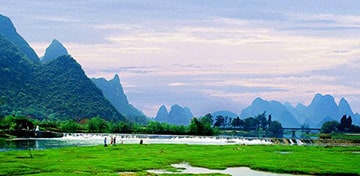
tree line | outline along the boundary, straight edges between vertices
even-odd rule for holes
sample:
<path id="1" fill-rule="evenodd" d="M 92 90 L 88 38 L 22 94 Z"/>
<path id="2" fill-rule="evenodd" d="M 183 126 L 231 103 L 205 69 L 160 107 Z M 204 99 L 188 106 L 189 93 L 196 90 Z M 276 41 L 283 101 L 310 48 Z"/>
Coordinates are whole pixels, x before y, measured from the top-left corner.
<path id="1" fill-rule="evenodd" d="M 245 119 L 224 117 L 220 116 L 214 117 L 210 114 L 200 117 L 193 117 L 190 124 L 186 126 L 182 125 L 177 125 L 154 121 L 150 121 L 145 125 L 132 122 L 114 121 L 108 121 L 99 117 L 95 117 L 78 121 L 71 119 L 67 120 L 45 119 L 40 120 L 26 117 L 10 115 L 0 118 L 0 135 L 2 133 L 15 134 L 16 131 L 33 131 L 38 126 L 41 131 L 68 132 L 66 133 L 132 133 L 155 134 L 166 134 L 189 135 L 214 135 L 219 134 L 222 127 L 233 127 L 233 130 L 240 129 L 246 131 L 256 131 L 261 130 L 272 136 L 277 136 L 282 135 L 282 128 L 281 123 L 271 120 L 271 115 L 266 116 L 265 112 L 254 117 L 250 117 Z"/>
<path id="2" fill-rule="evenodd" d="M 321 128 L 321 132 L 327 134 L 335 132 L 360 132 L 360 127 L 352 124 L 352 118 L 351 116 L 343 115 L 339 122 L 334 120 L 333 121 L 329 121 L 324 123 L 323 124 Z"/>
<path id="3" fill-rule="evenodd" d="M 41 131 L 52 131 L 56 132 L 79 133 L 131 133 L 154 134 L 167 134 L 190 135 L 212 135 L 216 134 L 216 130 L 212 128 L 209 122 L 206 117 L 193 118 L 189 126 L 166 124 L 168 123 L 162 123 L 155 121 L 151 121 L 145 125 L 141 125 L 137 123 L 130 122 L 116 121 L 118 122 L 104 120 L 104 119 L 99 117 L 95 117 L 88 119 L 84 119 L 80 121 L 70 120 L 54 120 L 46 119 L 40 120 L 27 117 L 8 115 L 0 119 L 0 137 L 6 137 L 5 133 L 6 134 L 18 134 L 19 131 L 23 131 L 25 135 L 25 131 L 34 131 L 37 125 Z"/>
<path id="4" fill-rule="evenodd" d="M 273 121 L 272 118 L 271 114 L 267 115 L 266 116 L 266 111 L 254 117 L 250 117 L 243 119 L 238 118 L 240 117 L 233 118 L 225 117 L 220 115 L 215 118 L 214 126 L 217 127 L 225 129 L 230 129 L 246 131 L 264 131 L 266 136 L 279 137 L 283 136 L 283 128 L 281 123 L 277 121 Z"/>

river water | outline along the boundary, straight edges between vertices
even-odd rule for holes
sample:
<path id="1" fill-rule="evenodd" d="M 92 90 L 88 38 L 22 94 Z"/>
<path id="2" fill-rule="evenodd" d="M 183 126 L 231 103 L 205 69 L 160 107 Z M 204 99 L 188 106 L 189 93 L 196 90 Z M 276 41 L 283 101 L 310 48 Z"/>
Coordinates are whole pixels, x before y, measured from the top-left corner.
<path id="1" fill-rule="evenodd" d="M 71 146 L 82 146 L 103 145 L 106 137 L 107 144 L 111 144 L 110 143 L 111 138 L 116 138 L 116 144 L 135 144 L 140 143 L 140 140 L 142 140 L 144 144 L 188 144 L 221 145 L 233 144 L 248 145 L 262 144 L 263 145 L 272 144 L 271 139 L 263 138 L 245 138 L 239 137 L 217 136 L 200 136 L 178 135 L 160 135 L 138 134 L 104 134 L 82 133 L 75 133 L 73 134 L 66 134 L 61 138 L 20 138 L 9 140 L 4 140 L 0 141 L 0 151 L 14 150 L 33 149 L 38 149 L 57 148 Z"/>
<path id="2" fill-rule="evenodd" d="M 178 170 L 175 172 L 168 171 L 160 169 L 158 170 L 148 170 L 149 173 L 158 174 L 209 174 L 223 174 L 235 176 L 245 176 L 243 175 L 250 176 L 295 176 L 292 174 L 284 174 L 267 172 L 261 171 L 253 170 L 247 167 L 230 167 L 223 170 L 207 169 L 208 168 L 194 167 L 192 166 L 187 163 L 181 163 L 177 164 L 172 164 L 171 166 Z"/>

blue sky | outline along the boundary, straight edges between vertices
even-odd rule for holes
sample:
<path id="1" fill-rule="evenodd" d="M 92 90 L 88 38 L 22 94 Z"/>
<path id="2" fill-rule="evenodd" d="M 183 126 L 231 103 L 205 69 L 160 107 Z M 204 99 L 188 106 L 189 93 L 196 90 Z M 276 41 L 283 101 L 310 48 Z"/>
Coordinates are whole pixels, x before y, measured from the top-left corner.
<path id="1" fill-rule="evenodd" d="M 360 63 L 360 0 L 291 0 L 287 1 L 273 0 L 185 0 L 179 1 L 157 0 L 84 0 L 72 1 L 60 0 L 56 1 L 42 0 L 27 1 L 14 0 L 8 1 L 0 0 L 0 13 L 11 18 L 18 31 L 41 56 L 52 39 L 58 39 L 65 45 L 71 54 L 82 66 L 89 77 L 103 77 L 110 79 L 115 73 L 119 74 L 126 93 L 130 102 L 150 116 L 155 116 L 157 109 L 163 104 L 167 106 L 177 104 L 190 107 L 194 114 L 198 116 L 218 110 L 230 110 L 238 114 L 257 97 L 284 102 L 289 102 L 294 105 L 298 103 L 309 104 L 315 93 L 332 94 L 338 100 L 344 96 L 350 103 L 354 111 L 360 112 L 360 79 L 359 75 Z"/>

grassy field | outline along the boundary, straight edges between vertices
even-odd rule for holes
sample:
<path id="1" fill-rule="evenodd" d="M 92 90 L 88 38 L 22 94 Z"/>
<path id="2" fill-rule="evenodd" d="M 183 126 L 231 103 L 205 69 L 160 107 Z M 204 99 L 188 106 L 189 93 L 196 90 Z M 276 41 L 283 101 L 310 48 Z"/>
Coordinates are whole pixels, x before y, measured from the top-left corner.
<path id="1" fill-rule="evenodd" d="M 360 147 L 328 147 L 306 146 L 270 145 L 265 146 L 259 145 L 252 146 L 232 145 L 219 146 L 215 145 L 167 145 L 163 144 L 155 145 L 140 145 L 132 144 L 122 145 L 104 147 L 102 146 L 76 147 L 31 151 L 18 151 L 0 152 L 0 175 L 106 175 L 119 175 L 119 172 L 136 172 L 137 175 L 146 175 L 146 169 L 171 169 L 171 164 L 186 162 L 193 166 L 215 169 L 224 169 L 228 167 L 247 166 L 253 169 L 283 173 L 318 174 L 335 174 L 339 175 L 348 174 L 360 175 Z"/>

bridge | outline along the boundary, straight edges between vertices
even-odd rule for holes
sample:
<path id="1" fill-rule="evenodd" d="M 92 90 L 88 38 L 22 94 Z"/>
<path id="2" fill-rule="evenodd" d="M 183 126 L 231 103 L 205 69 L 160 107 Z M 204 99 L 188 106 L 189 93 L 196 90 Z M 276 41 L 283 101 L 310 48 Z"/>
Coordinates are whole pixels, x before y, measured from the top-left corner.
<path id="1" fill-rule="evenodd" d="M 307 133 L 305 134 L 309 134 L 311 131 L 319 131 L 322 129 L 318 128 L 283 128 L 284 131 L 287 130 L 292 132 L 292 138 L 296 138 L 296 131 L 301 131 Z"/>

